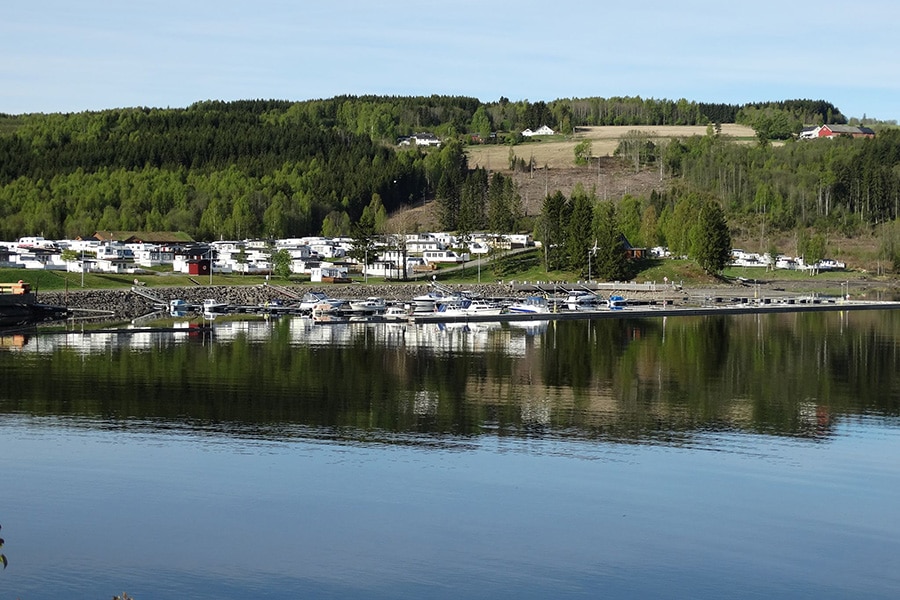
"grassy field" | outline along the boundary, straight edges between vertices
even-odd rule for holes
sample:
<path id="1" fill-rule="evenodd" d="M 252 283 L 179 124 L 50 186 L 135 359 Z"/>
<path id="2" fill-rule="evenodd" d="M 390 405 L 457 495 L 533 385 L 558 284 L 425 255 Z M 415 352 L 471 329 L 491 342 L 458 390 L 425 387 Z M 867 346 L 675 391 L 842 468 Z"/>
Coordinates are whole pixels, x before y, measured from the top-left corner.
<path id="1" fill-rule="evenodd" d="M 532 156 L 539 167 L 546 166 L 557 169 L 574 167 L 574 147 L 586 138 L 592 142 L 592 157 L 605 157 L 612 156 L 622 137 L 632 131 L 639 131 L 652 137 L 663 139 L 683 138 L 706 134 L 706 126 L 603 126 L 601 127 L 579 127 L 576 134 L 572 136 L 550 136 L 546 138 L 534 138 L 528 142 L 514 146 L 496 145 L 470 146 L 467 151 L 470 167 L 480 166 L 488 169 L 499 170 L 508 170 L 510 147 L 516 156 L 528 161 Z M 735 124 L 723 124 L 721 133 L 742 140 L 755 141 L 755 134 L 752 128 Z"/>
<path id="2" fill-rule="evenodd" d="M 52 271 L 0 268 L 0 282 L 15 282 L 21 280 L 30 284 L 34 290 L 52 291 L 86 289 L 114 289 L 131 287 L 137 279 L 142 287 L 150 288 L 157 287 L 188 287 L 198 285 L 209 285 L 210 278 L 171 273 L 150 274 L 146 275 L 120 274 L 85 273 L 83 289 L 82 287 L 82 274 Z M 265 278 L 261 276 L 227 275 L 215 274 L 212 279 L 212 285 L 258 285 L 265 282 Z"/>
<path id="3" fill-rule="evenodd" d="M 780 270 L 776 271 L 748 268 L 727 268 L 723 274 L 724 278 L 711 277 L 702 271 L 693 261 L 648 259 L 638 264 L 631 280 L 638 282 L 662 282 L 666 280 L 682 284 L 686 287 L 703 287 L 723 284 L 728 279 L 744 278 L 777 281 L 788 287 L 795 287 L 831 289 L 845 281 L 874 282 L 878 279 L 871 274 L 857 270 L 829 272 L 812 275 L 807 272 Z M 541 250 L 536 248 L 532 251 L 498 256 L 479 267 L 470 263 L 463 269 L 452 269 L 448 266 L 407 283 L 427 283 L 434 274 L 439 282 L 466 284 L 518 281 L 523 282 L 543 281 L 574 282 L 587 279 L 586 274 L 563 270 L 547 272 L 543 267 Z M 0 282 L 26 281 L 37 291 L 52 291 L 90 289 L 126 289 L 134 285 L 135 275 L 85 273 L 83 289 L 81 285 L 81 274 L 47 271 L 16 269 L 0 269 Z M 168 273 L 136 276 L 142 287 L 149 290 L 160 287 L 187 287 L 210 284 L 210 278 Z M 266 282 L 265 277 L 234 274 L 225 275 L 215 274 L 212 279 L 213 286 L 245 286 L 260 285 Z M 311 284 L 307 276 L 293 276 L 288 280 L 277 278 L 270 280 L 273 285 L 308 285 L 321 288 L 321 284 Z M 368 285 L 399 284 L 382 278 L 368 277 Z M 363 278 L 357 274 L 353 279 L 357 283 L 363 283 Z M 598 281 L 594 273 L 592 279 Z"/>

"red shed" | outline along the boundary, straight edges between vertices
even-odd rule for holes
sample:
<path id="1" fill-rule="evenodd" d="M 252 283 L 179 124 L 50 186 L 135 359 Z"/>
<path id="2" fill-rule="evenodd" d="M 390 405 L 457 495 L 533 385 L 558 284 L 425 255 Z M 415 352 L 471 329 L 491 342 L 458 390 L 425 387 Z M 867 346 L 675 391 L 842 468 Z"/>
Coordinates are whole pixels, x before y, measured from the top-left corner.
<path id="1" fill-rule="evenodd" d="M 186 261 L 188 266 L 188 273 L 191 275 L 208 275 L 210 272 L 210 259 L 206 258 L 200 258 L 196 259 L 190 259 Z"/>

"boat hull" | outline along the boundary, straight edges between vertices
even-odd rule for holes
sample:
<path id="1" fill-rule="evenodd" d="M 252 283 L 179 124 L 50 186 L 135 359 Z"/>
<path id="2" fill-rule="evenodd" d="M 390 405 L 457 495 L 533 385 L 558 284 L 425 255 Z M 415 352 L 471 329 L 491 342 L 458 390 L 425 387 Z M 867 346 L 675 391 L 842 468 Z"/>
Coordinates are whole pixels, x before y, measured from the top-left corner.
<path id="1" fill-rule="evenodd" d="M 65 307 L 42 304 L 35 301 L 34 295 L 30 293 L 11 295 L 0 295 L 0 327 L 11 327 L 63 320 L 69 317 L 69 310 Z"/>

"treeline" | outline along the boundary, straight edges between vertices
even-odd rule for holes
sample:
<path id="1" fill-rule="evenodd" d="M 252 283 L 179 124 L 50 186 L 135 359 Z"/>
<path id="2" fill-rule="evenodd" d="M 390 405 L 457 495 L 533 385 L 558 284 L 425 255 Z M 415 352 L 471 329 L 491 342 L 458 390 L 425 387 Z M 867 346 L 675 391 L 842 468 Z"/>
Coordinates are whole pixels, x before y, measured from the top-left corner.
<path id="1" fill-rule="evenodd" d="M 440 228 L 444 230 L 460 232 L 464 236 L 472 232 L 481 231 L 504 233 L 517 231 L 526 225 L 524 218 L 525 211 L 520 195 L 513 180 L 498 172 L 491 173 L 480 167 L 470 171 L 462 145 L 458 142 L 450 142 L 439 155 L 440 164 L 436 198 Z"/>
<path id="2" fill-rule="evenodd" d="M 720 272 L 729 260 L 732 246 L 730 233 L 725 213 L 716 199 L 709 195 L 677 192 L 662 194 L 652 193 L 649 198 L 640 198 L 627 195 L 619 201 L 600 201 L 595 193 L 577 186 L 569 198 L 558 191 L 544 198 L 537 232 L 543 244 L 545 265 L 548 271 L 559 270 L 575 271 L 583 276 L 611 280 L 626 280 L 633 276 L 636 263 L 627 261 L 627 247 L 646 248 L 666 244 L 673 254 L 688 256 L 710 273 Z"/>
<path id="3" fill-rule="evenodd" d="M 527 128 L 536 129 L 545 124 L 564 134 L 570 134 L 577 126 L 626 125 L 700 125 L 737 122 L 742 111 L 772 109 L 789 113 L 805 124 L 843 124 L 848 121 L 835 106 L 823 100 L 792 100 L 773 102 L 760 102 L 743 105 L 632 97 L 558 99 L 548 102 L 511 101 L 503 96 L 496 102 L 483 102 L 471 97 L 443 96 L 416 97 L 368 96 L 340 96 L 335 98 L 297 103 L 288 108 L 279 118 L 287 120 L 302 119 L 377 139 L 390 140 L 424 130 L 433 132 L 443 137 L 475 136 L 482 141 L 515 139 L 515 134 Z M 501 132 L 509 135 L 490 138 L 491 132 Z"/>
<path id="4" fill-rule="evenodd" d="M 485 103 L 470 97 L 444 96 L 417 97 L 344 96 L 303 102 L 263 100 L 201 102 L 184 109 L 132 108 L 70 114 L 0 115 L 0 239 L 39 234 L 54 238 L 73 237 L 99 230 L 182 230 L 199 239 L 300 236 L 320 233 L 325 225 L 333 233 L 346 233 L 374 200 L 388 212 L 434 197 L 439 201 L 441 225 L 444 229 L 509 231 L 524 227 L 519 194 L 508 177 L 468 168 L 461 144 L 477 136 L 486 142 L 494 131 L 516 132 L 546 124 L 565 132 L 582 125 L 625 124 L 664 125 L 730 122 L 751 111 L 785 111 L 813 122 L 845 120 L 838 110 L 828 102 L 803 100 L 740 106 L 624 97 L 555 100 L 549 103 L 507 100 Z M 659 159 L 664 170 L 725 201 L 729 210 L 761 213 L 777 227 L 852 214 L 862 222 L 897 216 L 896 135 L 880 135 L 872 146 L 841 139 L 832 144 L 789 145 L 781 149 L 732 144 L 715 135 L 667 143 L 643 140 L 635 154 L 636 165 Z M 423 129 L 435 132 L 446 141 L 439 151 L 397 147 L 397 138 Z"/>
<path id="5" fill-rule="evenodd" d="M 651 168 L 666 176 L 674 177 L 672 185 L 716 196 L 727 209 L 732 219 L 749 221 L 776 230 L 789 230 L 799 227 L 839 228 L 849 235 L 859 228 L 897 219 L 900 215 L 900 128 L 884 128 L 873 138 L 855 138 L 844 136 L 833 139 L 791 140 L 779 145 L 745 143 L 723 135 L 713 126 L 709 126 L 706 135 L 671 139 L 640 131 L 631 131 L 622 136 L 615 154 L 627 160 L 635 171 Z"/>
<path id="6" fill-rule="evenodd" d="M 843 229 L 845 233 L 852 234 L 860 227 L 897 219 L 900 214 L 900 129 L 885 129 L 873 139 L 841 138 L 830 140 L 789 141 L 781 146 L 738 144 L 716 135 L 700 136 L 667 142 L 664 157 L 670 173 L 682 178 L 692 188 L 712 194 L 719 198 L 734 216 L 745 215 L 748 221 L 780 230 L 814 226 Z"/>
<path id="7" fill-rule="evenodd" d="M 430 188 L 427 178 L 426 155 L 415 148 L 399 152 L 366 136 L 297 119 L 281 120 L 294 103 L 248 101 L 232 103 L 209 102 L 178 110 L 131 109 L 75 114 L 31 115 L 20 118 L 14 133 L 0 136 L 0 238 L 39 233 L 49 237 L 70 237 L 92 233 L 96 229 L 184 230 L 201 239 L 240 236 L 278 236 L 319 233 L 325 216 L 334 211 L 344 212 L 354 221 L 377 193 L 388 212 L 427 195 Z"/>

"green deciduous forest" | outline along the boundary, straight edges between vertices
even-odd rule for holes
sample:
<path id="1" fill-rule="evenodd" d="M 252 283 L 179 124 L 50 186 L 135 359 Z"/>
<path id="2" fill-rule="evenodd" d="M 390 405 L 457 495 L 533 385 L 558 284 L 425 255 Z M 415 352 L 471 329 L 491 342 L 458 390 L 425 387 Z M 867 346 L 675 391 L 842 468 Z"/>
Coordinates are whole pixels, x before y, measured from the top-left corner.
<path id="1" fill-rule="evenodd" d="M 197 239 L 301 236 L 321 233 L 350 234 L 375 198 L 387 213 L 431 199 L 437 200 L 441 227 L 462 232 L 528 230 L 548 239 L 566 237 L 547 262 L 582 269 L 588 255 L 579 244 L 593 244 L 598 231 L 575 231 L 569 215 L 599 210 L 596 196 L 587 189 L 562 200 L 568 208 L 532 221 L 523 217 L 522 202 L 510 175 L 469 168 L 464 149 L 469 143 L 525 143 L 518 131 L 547 124 L 564 136 L 585 125 L 708 125 L 707 135 L 664 140 L 637 136 L 618 154 L 635 170 L 654 169 L 667 179 L 669 191 L 651 198 L 614 198 L 613 215 L 632 243 L 687 249 L 677 217 L 679 200 L 694 197 L 719 204 L 733 230 L 764 225 L 770 232 L 810 228 L 852 235 L 882 223 L 895 221 L 900 211 L 900 129 L 881 127 L 875 139 L 793 140 L 802 125 L 848 122 L 837 107 L 825 101 L 800 100 L 732 105 L 634 97 L 482 102 L 475 98 L 448 96 L 412 97 L 344 96 L 303 102 L 263 100 L 201 102 L 182 109 L 128 108 L 70 114 L 0 115 L 0 240 L 32 235 L 59 238 L 88 235 L 97 230 L 185 231 Z M 434 149 L 397 145 L 398 139 L 420 130 L 437 134 L 445 143 Z M 740 122 L 756 127 L 758 141 L 735 140 L 719 134 L 719 123 Z"/>

